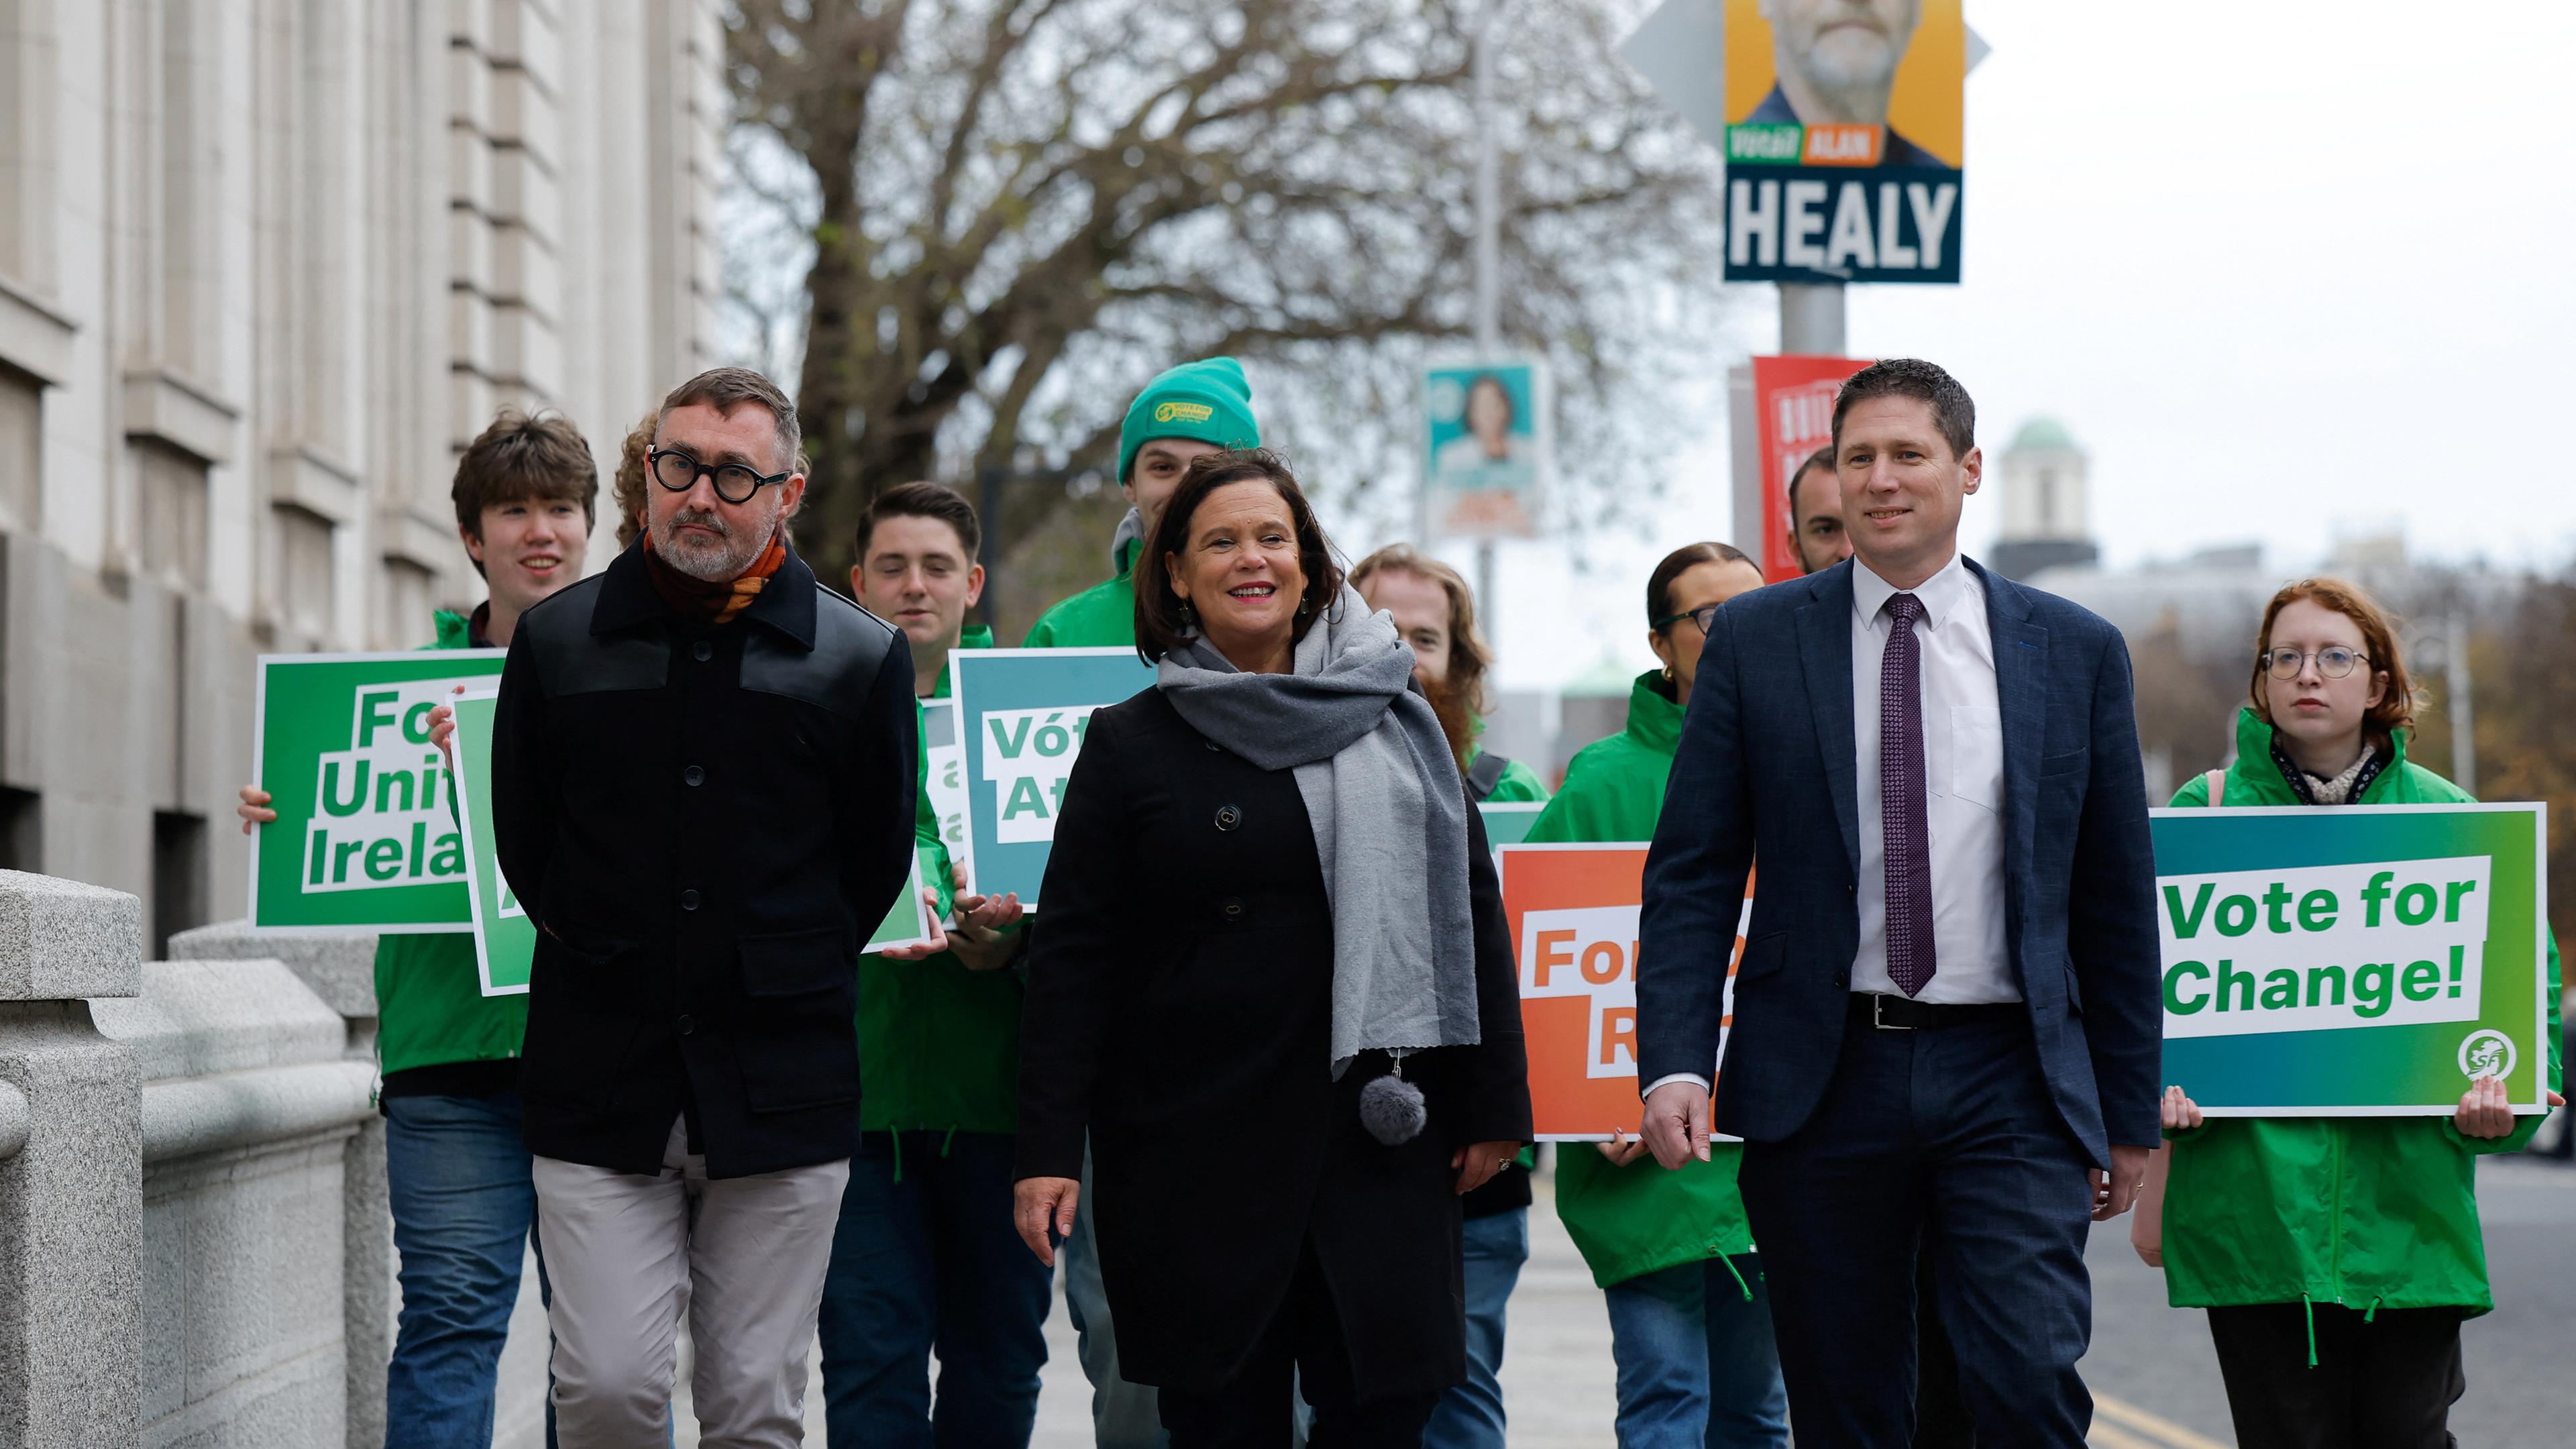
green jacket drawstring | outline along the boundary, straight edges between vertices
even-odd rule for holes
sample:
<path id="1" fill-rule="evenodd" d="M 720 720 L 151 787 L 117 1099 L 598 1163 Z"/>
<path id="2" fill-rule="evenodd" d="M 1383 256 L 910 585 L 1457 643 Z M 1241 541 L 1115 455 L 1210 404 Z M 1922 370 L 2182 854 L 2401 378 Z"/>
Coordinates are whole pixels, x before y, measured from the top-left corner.
<path id="1" fill-rule="evenodd" d="M 1726 1266 L 1737 1283 L 1745 1301 L 1749 1303 L 1753 1301 L 1753 1295 L 1747 1282 L 1728 1256 L 1721 1252 L 1715 1255 L 1718 1262 Z"/>
<path id="2" fill-rule="evenodd" d="M 948 1158 L 954 1137 L 959 1129 L 953 1126 L 948 1131 L 943 1140 L 939 1156 L 944 1160 Z"/>
<path id="3" fill-rule="evenodd" d="M 2318 1367 L 2318 1360 L 2314 1322 L 2313 1303 L 2309 1295 L 2303 1292 L 2301 1296 L 2306 1323 L 2308 1346 L 2308 1367 L 2312 1369 Z"/>
<path id="4" fill-rule="evenodd" d="M 893 1182 L 899 1184 L 902 1180 L 902 1158 L 900 1142 L 901 1132 L 889 1130 L 889 1137 L 892 1148 L 894 1167 L 892 1177 Z"/>
<path id="5" fill-rule="evenodd" d="M 2374 1323 L 2377 1308 L 2383 1300 L 2379 1297 L 2374 1297 L 2369 1308 L 2365 1313 L 2364 1324 Z"/>

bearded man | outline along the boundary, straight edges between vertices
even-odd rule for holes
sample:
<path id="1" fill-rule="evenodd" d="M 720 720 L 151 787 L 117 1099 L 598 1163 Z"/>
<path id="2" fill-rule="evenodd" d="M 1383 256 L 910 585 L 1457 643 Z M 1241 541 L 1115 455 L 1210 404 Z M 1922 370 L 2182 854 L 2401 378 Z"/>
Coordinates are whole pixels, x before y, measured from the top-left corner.
<path id="1" fill-rule="evenodd" d="M 783 1447 L 801 1442 L 806 1362 L 850 1157 L 860 1077 L 853 1026 L 855 968 L 862 944 L 904 887 L 915 842 L 916 736 L 913 665 L 904 635 L 819 585 L 786 536 L 804 489 L 795 408 L 770 379 L 741 368 L 704 372 L 667 396 L 656 420 L 644 532 L 604 573 L 561 590 L 519 621 L 500 686 L 492 754 L 500 868 L 538 931 L 520 1083 L 552 1299 L 554 1399 L 563 1449 L 663 1442 L 682 1307 L 695 1343 L 694 1403 L 706 1442 Z"/>

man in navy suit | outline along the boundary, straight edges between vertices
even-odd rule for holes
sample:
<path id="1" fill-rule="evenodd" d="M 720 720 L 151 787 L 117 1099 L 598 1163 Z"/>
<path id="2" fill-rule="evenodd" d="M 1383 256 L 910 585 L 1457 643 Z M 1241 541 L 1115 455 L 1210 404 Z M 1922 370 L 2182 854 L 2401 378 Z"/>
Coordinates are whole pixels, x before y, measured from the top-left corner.
<path id="1" fill-rule="evenodd" d="M 1980 1445 L 2080 1449 L 2092 1407 L 2075 1367 L 2090 1337 L 2087 1223 L 2127 1211 L 2159 1135 L 2160 1008 L 2150 846 L 2128 656 L 2119 633 L 2083 608 L 1993 575 L 1956 551 L 1961 505 L 1981 480 L 1971 399 L 1940 367 L 1901 358 L 1867 367 L 1844 384 L 1834 411 L 1834 454 L 1855 558 L 1817 574 L 1739 596 L 1714 614 L 1646 874 L 1637 992 L 1646 1140 L 1666 1167 L 1705 1153 L 1727 966 L 1755 856 L 1762 876 L 1736 975 L 1733 1025 L 1715 1095 L 1715 1128 L 1746 1140 L 1740 1186 L 1765 1263 L 1794 1429 L 1802 1449 L 1909 1444 L 1914 1383 L 1915 1245 L 1933 1245 L 1939 1301 Z"/>

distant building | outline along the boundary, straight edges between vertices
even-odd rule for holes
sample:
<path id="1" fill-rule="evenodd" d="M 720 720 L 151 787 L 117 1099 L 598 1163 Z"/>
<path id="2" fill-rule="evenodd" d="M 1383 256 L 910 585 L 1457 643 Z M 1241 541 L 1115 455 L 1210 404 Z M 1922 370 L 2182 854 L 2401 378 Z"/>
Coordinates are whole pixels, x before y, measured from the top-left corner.
<path id="1" fill-rule="evenodd" d="M 0 485 L 0 864 L 130 890 L 148 902 L 150 939 L 242 908 L 247 850 L 232 817 L 235 788 L 250 776 L 253 660 L 261 652 L 414 647 L 430 639 L 432 606 L 471 606 L 484 591 L 462 554 L 448 493 L 455 455 L 503 405 L 560 407 L 586 429 L 606 481 L 625 429 L 669 387 L 710 360 L 720 283 L 714 238 L 725 85 L 718 0 L 473 0 L 425 5 L 204 0 L 111 4 L 0 0 Z M 612 550 L 613 514 L 604 487 L 592 561 Z"/>
<path id="2" fill-rule="evenodd" d="M 2089 460 L 2060 422 L 2043 416 L 2026 422 L 1997 460 L 2003 517 L 2001 531 L 1986 565 L 2009 578 L 2025 581 L 2043 569 L 2093 563 L 2100 553 L 2090 534 L 2087 483 Z"/>

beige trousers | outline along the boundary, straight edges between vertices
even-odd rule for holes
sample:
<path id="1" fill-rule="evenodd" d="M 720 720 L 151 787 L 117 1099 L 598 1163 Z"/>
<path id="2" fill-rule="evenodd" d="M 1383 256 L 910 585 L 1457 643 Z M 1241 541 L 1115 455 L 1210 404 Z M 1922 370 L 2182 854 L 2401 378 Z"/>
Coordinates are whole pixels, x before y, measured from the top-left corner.
<path id="1" fill-rule="evenodd" d="M 684 1129 L 675 1121 L 661 1173 L 644 1177 L 537 1156 L 532 1164 L 544 1258 L 552 1290 L 553 1392 L 562 1449 L 661 1449 L 675 1374 L 679 1317 L 687 1312 L 696 1356 L 692 1388 L 704 1449 L 789 1449 L 802 1443 L 807 1360 L 849 1164 L 844 1160 L 750 1177 L 708 1180 L 701 1157 L 687 1154 Z"/>

